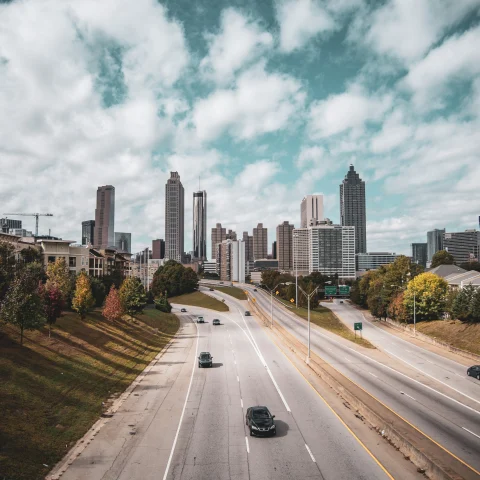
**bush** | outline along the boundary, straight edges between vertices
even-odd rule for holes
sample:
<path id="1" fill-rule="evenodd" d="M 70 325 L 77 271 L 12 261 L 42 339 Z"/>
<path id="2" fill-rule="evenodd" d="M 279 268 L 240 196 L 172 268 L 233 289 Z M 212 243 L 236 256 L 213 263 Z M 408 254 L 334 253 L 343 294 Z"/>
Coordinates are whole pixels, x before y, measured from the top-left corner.
<path id="1" fill-rule="evenodd" d="M 171 305 L 166 297 L 160 297 L 160 298 L 154 301 L 155 307 L 158 310 L 166 313 L 170 313 L 172 309 Z"/>

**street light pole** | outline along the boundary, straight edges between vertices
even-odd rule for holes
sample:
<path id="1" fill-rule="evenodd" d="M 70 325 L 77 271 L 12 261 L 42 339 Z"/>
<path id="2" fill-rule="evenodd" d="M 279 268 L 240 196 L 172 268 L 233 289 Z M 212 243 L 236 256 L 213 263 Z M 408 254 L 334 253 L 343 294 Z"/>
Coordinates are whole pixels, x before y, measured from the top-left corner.
<path id="1" fill-rule="evenodd" d="M 317 287 L 309 294 L 308 294 L 300 287 L 299 286 L 300 291 L 306 296 L 307 300 L 308 308 L 308 312 L 307 316 L 308 320 L 308 352 L 306 361 L 307 365 L 310 361 L 311 341 L 310 310 L 310 301 L 313 296 L 317 291 L 319 287 Z"/>
<path id="2" fill-rule="evenodd" d="M 278 284 L 272 289 L 265 285 L 265 287 L 267 287 L 270 292 L 271 296 L 271 328 L 273 328 L 273 291 L 274 291 L 281 285 L 289 285 L 292 283 L 290 282 L 281 282 Z"/>
<path id="3" fill-rule="evenodd" d="M 416 291 L 414 286 L 413 285 L 414 301 L 414 337 L 416 337 Z"/>
<path id="4" fill-rule="evenodd" d="M 295 247 L 296 241 L 297 237 L 298 239 L 298 234 L 293 234 L 293 244 L 294 258 L 293 258 L 295 270 L 295 280 L 296 290 L 295 297 L 296 307 L 298 310 L 298 263 L 296 260 L 296 256 L 297 252 Z"/>

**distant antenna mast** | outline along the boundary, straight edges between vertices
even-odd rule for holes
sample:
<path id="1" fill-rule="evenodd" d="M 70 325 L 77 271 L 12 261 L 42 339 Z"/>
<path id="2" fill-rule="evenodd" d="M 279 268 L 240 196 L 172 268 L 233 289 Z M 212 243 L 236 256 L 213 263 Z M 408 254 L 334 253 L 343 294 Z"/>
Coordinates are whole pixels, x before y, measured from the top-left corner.
<path id="1" fill-rule="evenodd" d="M 199 174 L 199 192 L 200 190 L 200 178 L 201 178 Z"/>

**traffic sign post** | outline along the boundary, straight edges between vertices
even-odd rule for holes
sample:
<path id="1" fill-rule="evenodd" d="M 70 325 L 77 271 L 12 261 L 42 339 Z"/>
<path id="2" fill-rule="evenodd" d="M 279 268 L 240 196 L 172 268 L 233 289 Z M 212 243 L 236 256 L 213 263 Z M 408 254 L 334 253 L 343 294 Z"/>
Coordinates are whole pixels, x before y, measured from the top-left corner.
<path id="1" fill-rule="evenodd" d="M 350 286 L 346 285 L 343 285 L 339 286 L 339 294 L 342 295 L 349 295 L 350 293 Z"/>
<path id="2" fill-rule="evenodd" d="M 363 338 L 362 331 L 362 322 L 355 322 L 354 324 L 355 340 L 356 338 L 356 332 L 359 331 L 360 333 L 360 337 Z"/>
<path id="3" fill-rule="evenodd" d="M 327 286 L 326 284 L 325 289 L 325 296 L 330 295 L 336 295 L 337 293 L 337 287 L 335 286 Z"/>

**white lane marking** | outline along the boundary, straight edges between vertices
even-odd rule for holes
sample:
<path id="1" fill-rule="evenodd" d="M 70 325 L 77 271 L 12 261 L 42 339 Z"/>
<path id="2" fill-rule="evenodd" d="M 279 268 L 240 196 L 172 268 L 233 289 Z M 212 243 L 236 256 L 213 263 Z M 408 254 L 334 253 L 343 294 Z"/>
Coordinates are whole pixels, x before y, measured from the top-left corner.
<path id="1" fill-rule="evenodd" d="M 385 352 L 395 357 L 425 375 L 435 380 L 453 390 L 471 400 L 479 404 L 480 404 L 480 401 L 473 398 L 457 389 L 453 387 L 433 376 L 423 371 L 406 361 L 400 357 L 392 353 L 387 350 L 385 350 Z"/>
<path id="2" fill-rule="evenodd" d="M 255 340 L 252 335 L 240 309 L 237 307 L 250 335 L 247 332 L 247 331 L 232 318 L 232 321 L 240 328 L 247 338 L 251 344 L 267 371 L 284 405 L 287 411 L 287 412 L 291 413 L 291 410 L 288 404 L 272 374 L 263 356 L 257 346 Z"/>
<path id="3" fill-rule="evenodd" d="M 305 446 L 313 462 L 316 463 L 316 461 L 308 445 L 306 443 Z"/>
<path id="4" fill-rule="evenodd" d="M 415 398 L 406 393 L 401 391 L 400 393 L 403 395 L 404 395 L 414 400 L 415 401 L 416 401 Z"/>
<path id="5" fill-rule="evenodd" d="M 246 445 L 247 453 L 250 453 L 249 446 L 248 438 L 249 437 L 245 436 Z"/>
<path id="6" fill-rule="evenodd" d="M 194 360 L 193 365 L 192 372 L 184 404 L 179 422 L 174 440 L 167 464 L 163 479 L 164 480 L 167 478 L 170 466 L 173 456 L 181 426 L 190 392 L 194 375 L 196 363 L 196 360 Z M 197 341 L 196 345 L 195 358 L 197 357 L 198 349 L 199 337 L 199 333 L 198 326 L 195 322 L 194 325 L 196 326 L 197 334 Z"/>
<path id="7" fill-rule="evenodd" d="M 243 399 L 240 399 L 241 405 L 242 410 L 243 408 Z"/>
<path id="8" fill-rule="evenodd" d="M 369 374 L 376 378 L 378 378 L 376 375 L 370 372 L 368 372 Z"/>
<path id="9" fill-rule="evenodd" d="M 427 389 L 428 389 L 450 400 L 479 415 L 480 415 L 480 412 L 471 407 L 468 406 L 439 391 L 412 378 L 407 375 L 400 372 L 365 355 L 355 350 L 350 347 L 346 347 L 354 352 L 364 357 L 368 360 L 378 364 L 379 365 L 392 371 L 395 373 L 404 377 L 411 381 L 416 383 Z"/>
<path id="10" fill-rule="evenodd" d="M 471 431 L 464 427 L 462 427 L 464 430 L 480 439 L 480 435 L 478 435 L 475 433 Z"/>
<path id="11" fill-rule="evenodd" d="M 347 362 L 352 363 L 347 357 L 344 357 L 344 358 Z"/>
<path id="12" fill-rule="evenodd" d="M 234 364 L 236 364 L 236 360 L 234 360 Z"/>
<path id="13" fill-rule="evenodd" d="M 237 374 L 237 382 L 239 382 L 239 376 Z"/>

